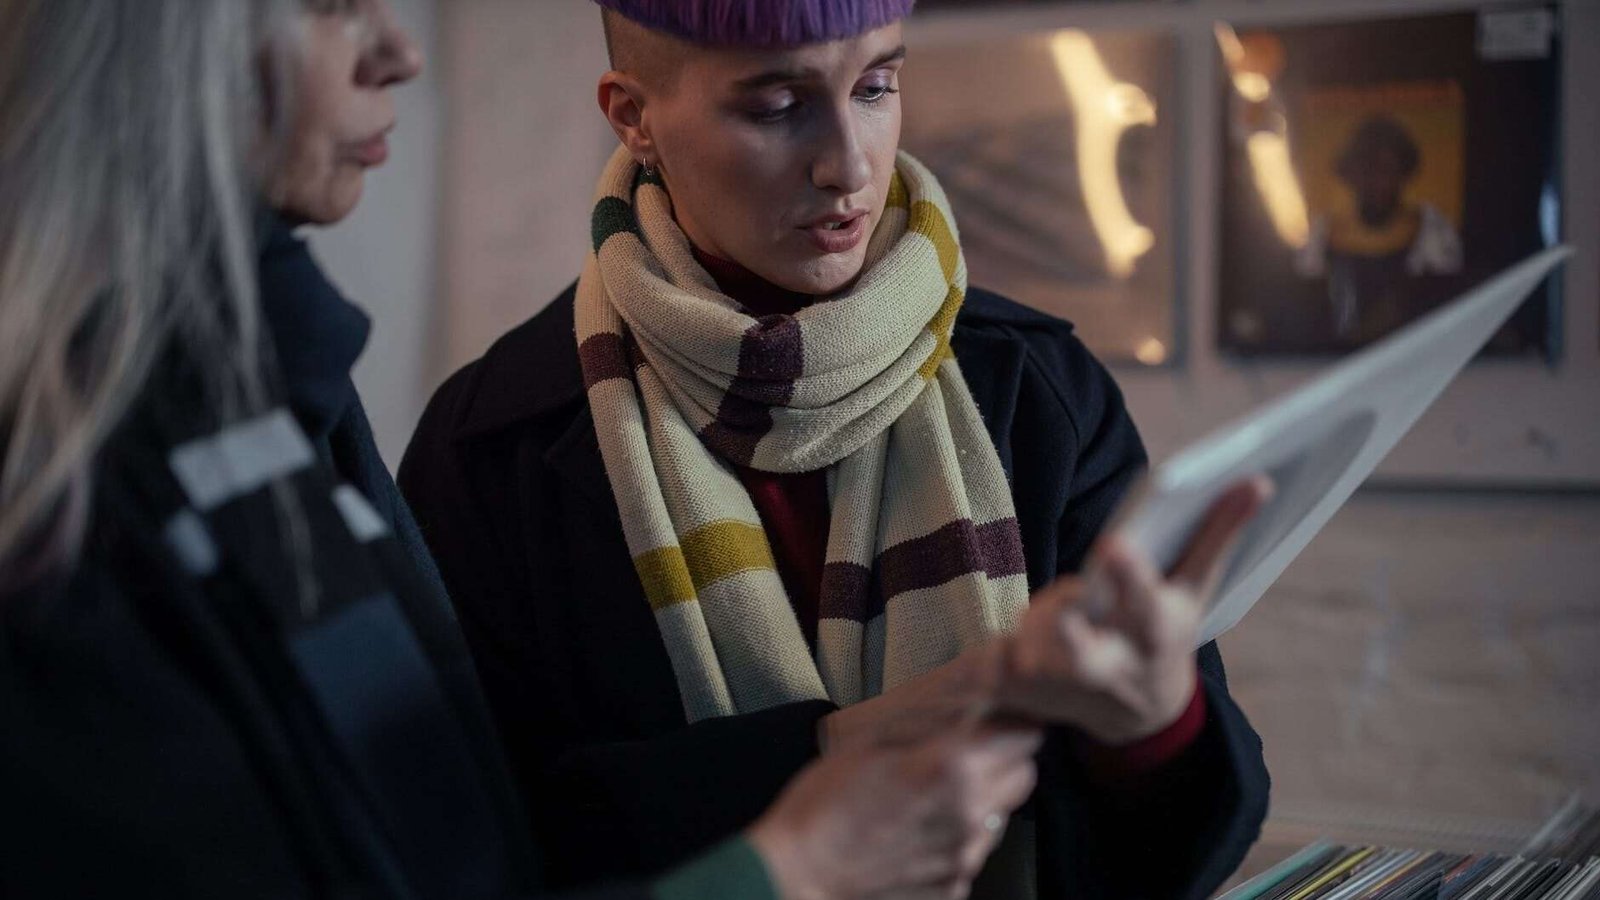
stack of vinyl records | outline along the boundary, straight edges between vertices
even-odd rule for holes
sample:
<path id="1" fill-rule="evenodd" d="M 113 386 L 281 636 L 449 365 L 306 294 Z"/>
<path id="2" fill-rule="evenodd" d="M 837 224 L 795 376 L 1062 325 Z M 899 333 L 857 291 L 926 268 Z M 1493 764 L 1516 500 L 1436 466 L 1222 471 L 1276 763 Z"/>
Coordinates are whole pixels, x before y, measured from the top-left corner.
<path id="1" fill-rule="evenodd" d="M 1600 854 L 1600 808 L 1583 806 L 1575 797 L 1544 825 L 1529 841 L 1522 851 L 1522 855 L 1573 861 L 1588 860 Z"/>
<path id="2" fill-rule="evenodd" d="M 1222 896 L 1219 900 L 1523 900 L 1600 900 L 1600 810 L 1571 806 L 1549 821 L 1519 854 L 1472 854 L 1372 846 L 1351 846 L 1322 841 L 1311 844 L 1278 865 Z"/>

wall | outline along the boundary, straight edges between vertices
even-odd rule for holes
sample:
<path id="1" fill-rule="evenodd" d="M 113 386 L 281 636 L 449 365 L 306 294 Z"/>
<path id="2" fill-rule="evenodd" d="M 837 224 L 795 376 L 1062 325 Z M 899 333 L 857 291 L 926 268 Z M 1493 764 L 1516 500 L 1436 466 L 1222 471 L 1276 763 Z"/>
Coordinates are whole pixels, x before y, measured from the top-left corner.
<path id="1" fill-rule="evenodd" d="M 592 189 L 607 156 L 617 142 L 596 106 L 596 82 L 607 67 L 598 7 L 584 0 L 476 0 L 445 5 L 441 39 L 449 76 L 447 88 L 449 146 L 445 158 L 444 180 L 447 197 L 440 240 L 444 293 L 449 303 L 432 361 L 438 379 L 481 354 L 496 337 L 538 311 L 579 274 L 586 253 Z"/>
<path id="2" fill-rule="evenodd" d="M 1499 822 L 1528 823 L 1550 813 L 1575 789 L 1600 802 L 1600 494 L 1389 492 L 1360 493 L 1342 510 L 1243 622 L 1220 640 L 1234 694 L 1262 733 L 1274 782 L 1275 817 L 1354 827 L 1371 819 L 1405 825 L 1489 833 Z"/>
<path id="3" fill-rule="evenodd" d="M 1183 3 L 1134 2 L 1022 3 L 929 16 L 907 30 L 912 45 L 992 37 L 1020 31 L 1075 27 L 1089 30 L 1160 29 L 1178 37 L 1180 146 L 1179 228 L 1183 253 L 1178 300 L 1187 329 L 1187 358 L 1180 370 L 1126 367 L 1117 374 L 1156 458 L 1164 457 L 1204 433 L 1306 379 L 1317 366 L 1284 362 L 1240 363 L 1215 351 L 1223 128 L 1220 64 L 1212 25 L 1220 20 L 1242 25 L 1285 25 L 1506 7 L 1495 0 L 1301 0 L 1270 3 L 1257 0 L 1189 0 Z M 1379 476 L 1413 480 L 1443 478 L 1481 486 L 1536 485 L 1546 488 L 1600 484 L 1600 330 L 1600 215 L 1600 163 L 1591 151 L 1600 129 L 1600 107 L 1580 89 L 1568 91 L 1563 106 L 1563 239 L 1582 251 L 1563 267 L 1565 348 L 1557 366 L 1535 362 L 1476 365 L 1463 372 L 1379 468 Z M 1600 2 L 1569 0 L 1559 5 L 1563 19 L 1563 79 L 1566 85 L 1588 85 L 1600 78 Z"/>

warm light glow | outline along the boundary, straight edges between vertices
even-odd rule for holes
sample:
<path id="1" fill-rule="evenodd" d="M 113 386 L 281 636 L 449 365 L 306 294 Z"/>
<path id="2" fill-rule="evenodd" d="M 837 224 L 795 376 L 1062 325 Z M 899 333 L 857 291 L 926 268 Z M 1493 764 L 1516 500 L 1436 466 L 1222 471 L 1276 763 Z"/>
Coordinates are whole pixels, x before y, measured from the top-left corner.
<path id="1" fill-rule="evenodd" d="M 1135 358 L 1141 363 L 1151 366 L 1161 365 L 1167 358 L 1167 349 L 1161 341 L 1153 337 L 1145 340 L 1135 349 Z"/>
<path id="2" fill-rule="evenodd" d="M 1154 233 L 1134 219 L 1123 195 L 1117 168 L 1117 150 L 1122 134 L 1131 126 L 1155 124 L 1157 108 L 1149 96 L 1135 84 L 1114 81 L 1089 37 L 1079 30 L 1064 30 L 1052 36 L 1051 49 L 1062 82 L 1075 113 L 1076 151 L 1079 177 L 1089 218 L 1105 253 L 1108 270 L 1116 277 L 1130 276 L 1137 260 L 1154 246 Z"/>
<path id="3" fill-rule="evenodd" d="M 1232 75 L 1232 82 L 1236 91 L 1247 100 L 1258 103 L 1263 102 L 1271 95 L 1271 83 L 1265 76 L 1254 72 L 1239 72 Z"/>
<path id="4" fill-rule="evenodd" d="M 1292 167 L 1287 142 L 1281 134 L 1259 130 L 1247 138 L 1247 149 L 1256 188 L 1266 205 L 1275 230 L 1287 245 L 1297 248 L 1304 247 L 1309 238 L 1309 220 L 1306 202 Z"/>
<path id="5" fill-rule="evenodd" d="M 1156 121 L 1156 113 L 1154 105 L 1148 95 L 1137 86 L 1127 83 L 1119 83 L 1108 88 L 1105 97 L 1105 108 L 1108 115 L 1115 121 L 1129 127 L 1136 125 L 1153 125 Z"/>
<path id="6" fill-rule="evenodd" d="M 1215 36 L 1234 89 L 1246 100 L 1257 103 L 1263 102 L 1271 95 L 1271 81 L 1264 73 L 1245 69 L 1247 53 L 1235 30 L 1228 23 L 1219 22 L 1214 27 Z"/>
<path id="7" fill-rule="evenodd" d="M 1309 216 L 1303 192 L 1293 169 L 1286 136 L 1287 124 L 1280 113 L 1273 112 L 1265 129 L 1251 132 L 1245 140 L 1255 186 L 1265 205 L 1275 230 L 1282 241 L 1294 249 L 1304 247 L 1309 240 L 1310 230 Z M 1214 27 L 1214 33 L 1235 91 L 1246 101 L 1260 104 L 1271 98 L 1272 86 L 1269 76 L 1253 69 L 1262 65 L 1274 66 L 1261 60 L 1249 63 L 1244 45 L 1232 27 L 1219 21 Z"/>
<path id="8" fill-rule="evenodd" d="M 1241 64 L 1245 56 L 1245 52 L 1242 44 L 1232 26 L 1225 22 L 1217 22 L 1214 26 L 1214 33 L 1225 62 L 1231 70 Z"/>

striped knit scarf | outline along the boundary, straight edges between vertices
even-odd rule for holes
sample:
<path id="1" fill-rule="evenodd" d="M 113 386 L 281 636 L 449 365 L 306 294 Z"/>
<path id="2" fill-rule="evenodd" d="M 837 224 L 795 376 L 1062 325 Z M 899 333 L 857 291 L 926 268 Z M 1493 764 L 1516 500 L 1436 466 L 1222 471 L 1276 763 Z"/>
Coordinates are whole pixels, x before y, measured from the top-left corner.
<path id="1" fill-rule="evenodd" d="M 966 271 L 945 197 L 929 171 L 902 153 L 882 219 L 869 242 L 866 268 L 851 290 L 792 314 L 753 318 L 717 289 L 673 219 L 666 187 L 619 150 L 602 175 L 592 216 L 593 247 L 576 292 L 576 331 L 588 399 L 630 552 L 668 650 L 689 721 L 750 712 L 801 700 L 827 698 L 842 706 L 866 699 L 955 658 L 961 651 L 1015 625 L 1028 602 L 1022 548 L 1006 478 L 950 347 L 951 330 L 965 294 Z M 756 510 L 732 465 L 773 472 L 828 470 L 831 517 L 815 659 L 792 610 Z"/>

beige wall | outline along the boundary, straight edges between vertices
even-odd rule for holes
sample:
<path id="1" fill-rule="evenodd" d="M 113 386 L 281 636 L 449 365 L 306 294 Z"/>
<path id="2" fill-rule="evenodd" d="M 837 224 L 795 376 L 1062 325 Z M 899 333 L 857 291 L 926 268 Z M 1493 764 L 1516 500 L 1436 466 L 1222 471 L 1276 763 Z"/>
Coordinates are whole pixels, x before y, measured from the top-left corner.
<path id="1" fill-rule="evenodd" d="M 1366 492 L 1351 500 L 1243 623 L 1220 640 L 1234 693 L 1262 732 L 1274 781 L 1274 814 L 1299 819 L 1325 817 L 1334 822 L 1388 818 L 1416 824 L 1436 816 L 1463 830 L 1483 830 L 1498 820 L 1533 821 L 1553 811 L 1574 789 L 1600 801 L 1600 495 L 1473 494 Z"/>
<path id="2" fill-rule="evenodd" d="M 442 62 L 447 68 L 447 147 L 444 158 L 444 205 L 440 243 L 444 298 L 432 362 L 433 374 L 438 379 L 479 355 L 500 334 L 535 313 L 579 274 L 586 250 L 591 192 L 604 160 L 617 141 L 596 107 L 596 83 L 607 67 L 598 10 L 589 0 L 449 0 L 441 5 Z"/>
<path id="3" fill-rule="evenodd" d="M 1281 818 L 1443 820 L 1448 827 L 1487 829 L 1537 819 L 1578 787 L 1600 796 L 1600 495 L 1365 492 L 1350 503 L 1246 622 L 1222 640 L 1236 693 L 1264 736 L 1275 781 L 1274 816 Z M 594 109 L 593 87 L 604 60 L 594 7 L 579 0 L 470 0 L 440 4 L 447 122 L 440 249 L 444 300 L 429 371 L 433 380 L 480 353 L 495 336 L 538 310 L 577 273 L 584 254 L 591 183 L 614 141 Z M 1173 429 L 1156 411 L 1134 408 L 1158 449 L 1173 446 Z M 1596 305 L 1593 291 L 1568 302 Z M 1172 376 L 1176 396 L 1184 392 L 1182 373 Z M 1592 403 L 1570 415 L 1596 416 Z M 1215 423 L 1185 422 L 1184 433 Z"/>

